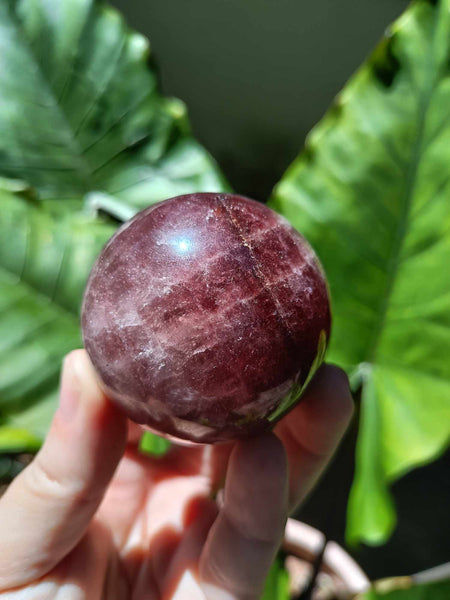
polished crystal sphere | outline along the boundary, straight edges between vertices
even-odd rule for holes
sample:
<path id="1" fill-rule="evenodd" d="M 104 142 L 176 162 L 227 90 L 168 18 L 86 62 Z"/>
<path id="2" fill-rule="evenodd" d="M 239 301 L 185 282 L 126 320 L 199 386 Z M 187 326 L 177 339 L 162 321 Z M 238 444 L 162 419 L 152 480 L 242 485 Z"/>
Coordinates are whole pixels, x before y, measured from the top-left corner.
<path id="1" fill-rule="evenodd" d="M 197 442 L 214 442 L 247 436 L 269 428 L 298 402 L 305 385 L 322 361 L 330 329 L 330 311 L 326 280 L 312 248 L 286 220 L 264 205 L 238 195 L 198 193 L 172 198 L 144 210 L 120 228 L 104 248 L 92 270 L 85 292 L 82 314 L 82 326 L 85 346 L 107 394 L 120 405 L 131 419 L 161 434 Z"/>

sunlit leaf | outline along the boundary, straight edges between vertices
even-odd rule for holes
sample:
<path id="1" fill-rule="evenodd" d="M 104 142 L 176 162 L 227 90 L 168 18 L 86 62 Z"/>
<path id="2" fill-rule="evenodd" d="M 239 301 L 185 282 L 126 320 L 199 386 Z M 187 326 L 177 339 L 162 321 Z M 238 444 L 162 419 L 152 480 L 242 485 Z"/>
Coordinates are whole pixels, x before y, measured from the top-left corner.
<path id="1" fill-rule="evenodd" d="M 116 227 L 96 215 L 110 212 L 119 222 L 129 218 L 136 210 L 171 196 L 194 191 L 222 191 L 227 186 L 212 158 L 192 137 L 183 102 L 166 98 L 160 93 L 147 39 L 129 29 L 117 11 L 93 0 L 4 0 L 0 8 L 0 450 L 35 449 L 45 433 L 55 405 L 61 360 L 66 352 L 81 345 L 79 310 L 83 290 L 92 262 Z"/>
<path id="2" fill-rule="evenodd" d="M 305 235 L 317 250 L 328 275 L 333 303 L 334 324 L 328 359 L 346 368 L 356 389 L 362 385 L 362 418 L 357 450 L 357 467 L 348 514 L 348 540 L 380 543 L 390 535 L 395 523 L 395 513 L 387 485 L 412 468 L 436 458 L 450 440 L 450 27 L 450 0 L 419 0 L 391 27 L 381 45 L 346 86 L 334 105 L 308 138 L 305 149 L 275 189 L 271 203 Z"/>
<path id="3" fill-rule="evenodd" d="M 131 31 L 117 11 L 93 0 L 5 0 L 0 3 L 0 175 L 29 182 L 44 198 L 81 198 L 90 191 L 104 191 L 133 206 L 142 207 L 174 195 L 196 191 L 222 191 L 226 185 L 211 157 L 192 137 L 183 103 L 177 100 L 164 98 L 159 91 L 155 73 L 149 62 L 150 50 L 148 41 L 141 35 Z"/>
<path id="4" fill-rule="evenodd" d="M 85 283 L 91 267 L 101 248 L 115 230 L 114 226 L 80 213 L 74 213 L 58 218 L 28 200 L 0 191 L 0 450 L 32 449 L 45 433 L 54 408 L 62 358 L 66 353 L 82 344 L 79 323 L 79 309 Z"/>

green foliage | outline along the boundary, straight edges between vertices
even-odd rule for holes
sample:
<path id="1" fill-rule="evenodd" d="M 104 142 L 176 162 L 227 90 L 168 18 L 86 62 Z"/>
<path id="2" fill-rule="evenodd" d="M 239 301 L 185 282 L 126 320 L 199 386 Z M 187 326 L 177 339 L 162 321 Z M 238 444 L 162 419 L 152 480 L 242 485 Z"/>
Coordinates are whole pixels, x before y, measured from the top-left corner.
<path id="1" fill-rule="evenodd" d="M 27 462 L 28 457 L 25 457 L 25 461 L 23 455 L 19 457 L 12 455 L 4 454 L 0 454 L 0 495 L 2 491 L 2 486 L 7 484 L 15 477 L 19 474 L 24 467 Z"/>
<path id="2" fill-rule="evenodd" d="M 348 540 L 382 543 L 394 528 L 395 512 L 387 486 L 405 472 L 436 457 L 448 444 L 450 433 L 450 178 L 450 0 L 418 0 L 389 30 L 385 39 L 344 90 L 332 108 L 310 135 L 306 148 L 275 189 L 271 202 L 314 244 L 328 273 L 333 301 L 334 327 L 328 358 L 347 368 L 354 388 L 362 388 L 362 416 L 357 452 L 357 470 L 349 507 Z M 35 451 L 44 436 L 55 405 L 61 360 L 67 352 L 80 345 L 79 310 L 83 290 L 92 262 L 117 225 L 105 212 L 121 221 L 140 208 L 182 192 L 223 190 L 227 187 L 213 160 L 191 135 L 183 103 L 161 96 L 145 38 L 129 30 L 116 11 L 92 0 L 4 0 L 0 10 L 0 452 Z M 155 452 L 160 439 L 145 435 L 141 449 Z M 269 579 L 268 584 L 282 588 L 283 575 Z"/>
<path id="3" fill-rule="evenodd" d="M 56 216 L 33 202 L 6 192 L 0 192 L 0 335 L 0 451 L 19 451 L 36 449 L 45 433 L 55 404 L 61 360 L 66 353 L 81 345 L 78 310 L 85 283 L 91 267 L 98 253 L 115 229 L 112 225 L 80 212 L 68 212 Z"/>
<path id="4" fill-rule="evenodd" d="M 385 585 L 378 585 L 373 589 L 362 595 L 357 597 L 357 600 L 447 600 L 450 596 L 450 579 L 445 580 L 414 585 L 410 578 L 399 578 L 395 578 L 386 582 L 380 582 Z"/>
<path id="5" fill-rule="evenodd" d="M 118 12 L 92 0 L 7 0 L 0 3 L 0 176 L 23 179 L 37 189 L 42 196 L 60 201 L 64 198 L 81 199 L 88 191 L 101 190 L 137 207 L 143 207 L 170 196 L 200 190 L 222 190 L 224 183 L 211 158 L 191 136 L 184 106 L 180 101 L 161 97 L 155 74 L 149 66 L 149 43 L 144 37 L 129 30 Z"/>
<path id="6" fill-rule="evenodd" d="M 265 583 L 264 593 L 261 600 L 289 600 L 290 596 L 289 591 L 289 575 L 286 569 L 285 569 L 283 560 L 281 556 L 278 556 L 272 565 L 268 576 Z"/>
<path id="7" fill-rule="evenodd" d="M 118 224 L 103 214 L 108 211 L 120 220 L 147 205 L 184 192 L 224 190 L 226 185 L 211 157 L 191 136 L 184 105 L 177 100 L 164 98 L 159 91 L 154 71 L 149 63 L 148 40 L 128 30 L 122 18 L 115 10 L 90 0 L 6 0 L 0 3 L 0 422 L 0 452 L 36 451 L 43 438 L 55 407 L 62 356 L 82 344 L 79 325 L 79 310 L 84 287 L 93 261 Z"/>
<path id="8" fill-rule="evenodd" d="M 329 279 L 333 304 L 334 325 L 328 359 L 346 368 L 355 389 L 362 387 L 362 415 L 357 451 L 357 469 L 349 506 L 347 535 L 350 542 L 382 543 L 390 534 L 395 524 L 395 511 L 387 486 L 410 469 L 433 459 L 447 446 L 450 436 L 450 106 L 450 0 L 418 0 L 391 28 L 380 46 L 347 85 L 327 114 L 311 133 L 305 149 L 275 189 L 270 204 L 289 219 L 311 242 L 322 260 Z"/>
<path id="9" fill-rule="evenodd" d="M 144 453 L 154 456 L 164 456 L 170 447 L 170 442 L 164 438 L 161 437 L 150 432 L 145 432 L 142 437 L 139 444 L 139 450 Z"/>

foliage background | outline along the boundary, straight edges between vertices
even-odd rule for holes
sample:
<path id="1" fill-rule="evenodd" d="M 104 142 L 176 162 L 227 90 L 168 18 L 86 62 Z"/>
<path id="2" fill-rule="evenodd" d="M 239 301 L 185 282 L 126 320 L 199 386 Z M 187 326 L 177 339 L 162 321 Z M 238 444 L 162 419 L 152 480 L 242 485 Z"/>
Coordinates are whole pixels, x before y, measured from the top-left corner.
<path id="1" fill-rule="evenodd" d="M 264 0 L 130 0 L 112 0 L 134 28 L 148 36 L 159 67 L 163 92 L 186 101 L 195 135 L 215 157 L 234 189 L 261 200 L 267 200 L 273 187 L 300 149 L 307 134 L 323 115 L 333 99 L 353 72 L 358 68 L 379 40 L 388 24 L 394 20 L 408 4 L 408 0 Z"/>
<path id="2" fill-rule="evenodd" d="M 313 3 L 285 0 L 281 2 L 254 0 L 234 0 L 224 3 L 195 0 L 188 5 L 181 0 L 128 3 L 123 0 L 114 0 L 132 22 L 148 34 L 160 66 L 163 91 L 183 98 L 188 104 L 194 132 L 219 161 L 233 188 L 266 200 L 272 187 L 298 152 L 307 134 L 321 117 L 345 82 L 372 50 L 388 26 L 408 4 L 402 0 L 318 1 Z M 443 523 L 449 523 L 445 508 L 450 499 L 450 457 L 448 453 L 436 463 L 410 473 L 393 486 L 394 502 L 398 509 L 398 525 L 390 541 L 380 548 L 361 547 L 353 552 L 369 573 L 376 577 L 416 571 L 450 559 L 449 546 Z M 353 456 L 356 434 L 352 432 L 338 455 L 332 468 L 300 513 L 300 517 L 328 532 L 331 537 L 344 541 L 345 508 L 353 475 Z M 296 210 L 291 207 L 290 219 Z"/>
<path id="3" fill-rule="evenodd" d="M 92 201 L 112 201 L 102 193 L 84 197 L 91 189 L 113 194 L 112 208 L 119 211 L 190 189 L 223 189 L 227 186 L 208 156 L 192 138 L 182 104 L 159 96 L 154 74 L 144 66 L 148 50 L 144 39 L 128 30 L 111 10 L 100 8 L 86 29 L 82 27 L 90 2 L 79 0 L 77 10 L 28 0 L 5 2 L 1 6 L 0 40 L 3 46 L 0 80 L 3 92 L 0 125 L 3 134 L 0 146 L 3 177 L 19 176 L 29 183 L 0 182 L 2 210 L 0 254 L 2 258 L 3 349 L 14 348 L 1 363 L 0 441 L 4 449 L 34 448 L 54 403 L 59 355 L 79 342 L 75 301 L 92 258 L 115 227 L 114 220 L 93 210 Z M 192 110 L 195 132 L 221 163 L 235 189 L 263 200 L 301 144 L 302 138 L 361 59 L 401 3 L 338 3 L 320 1 L 307 9 L 300 3 L 249 2 L 208 3 L 154 2 L 122 6 L 131 18 L 138 18 L 137 28 L 149 34 L 162 70 L 165 92 L 186 98 Z M 342 260 L 328 264 L 323 230 L 323 214 L 334 231 L 345 224 L 345 207 L 351 218 L 367 219 L 360 203 L 351 204 L 356 182 L 367 184 L 367 168 L 377 167 L 379 182 L 391 173 L 390 153 L 404 162 L 406 186 L 401 176 L 390 180 L 394 212 L 403 206 L 403 187 L 409 204 L 411 172 L 420 157 L 424 123 L 414 120 L 416 104 L 431 93 L 430 81 L 442 77 L 437 62 L 446 60 L 446 23 L 432 61 L 421 61 L 431 47 L 427 18 L 435 13 L 435 2 L 422 2 L 415 29 L 403 38 L 405 56 L 383 46 L 360 77 L 343 92 L 348 112 L 333 110 L 313 134 L 306 153 L 290 170 L 271 200 L 323 251 L 333 289 L 338 277 L 352 276 Z M 387 569 L 385 548 L 379 565 L 373 552 L 357 554 L 373 577 L 415 570 L 446 560 L 441 551 L 448 547 L 442 533 L 443 480 L 438 464 L 423 470 L 432 483 L 438 483 L 434 515 L 423 502 L 407 524 L 411 545 L 400 531 Z M 300 516 L 308 517 L 308 506 L 320 517 L 315 524 L 335 538 L 340 536 L 352 469 L 355 436 L 349 435 L 333 468 Z M 371 467 L 359 474 L 360 491 L 381 499 L 381 522 L 366 502 L 365 539 L 378 542 L 391 530 L 393 513 L 383 487 L 386 468 L 379 455 L 377 416 L 374 412 L 366 422 L 365 446 Z M 404 470 L 414 446 L 415 431 L 401 426 L 407 450 L 402 460 L 393 430 L 391 474 Z M 389 153 L 375 153 L 365 161 L 366 142 L 380 137 L 380 121 L 387 125 Z M 389 79 L 400 61 L 403 87 L 393 86 L 393 103 L 388 89 L 376 100 L 378 80 Z M 328 179 L 327 152 L 343 191 L 334 183 L 325 196 L 316 194 Z M 339 174 L 341 150 L 361 158 L 354 175 L 345 163 Z M 309 197 L 324 210 L 317 229 L 312 210 L 308 217 L 304 171 Z M 445 423 L 439 423 L 431 410 L 428 431 L 445 433 Z M 348 353 L 332 346 L 332 357 L 347 365 Z M 441 280 L 432 264 L 436 298 L 442 297 Z M 416 392 L 421 422 L 427 422 L 427 409 Z M 372 193 L 369 207 L 376 211 L 385 199 Z M 357 368 L 352 374 L 370 383 L 370 371 Z M 430 335 L 430 344 L 422 344 L 424 352 L 436 349 L 436 336 Z M 365 411 L 375 396 L 372 383 L 370 398 L 363 388 Z M 364 102 L 364 90 L 370 90 L 372 72 L 376 75 L 375 87 Z M 419 555 L 424 543 L 433 548 L 423 561 Z M 45 336 L 46 352 L 32 339 Z M 8 6 L 18 6 L 19 27 Z M 381 251 L 381 262 L 389 256 L 389 243 Z M 398 214 L 387 229 L 398 230 Z M 64 26 L 52 31 L 53 16 Z M 348 306 L 340 303 L 337 322 Z M 355 252 L 372 250 L 360 242 Z M 354 364 L 366 361 L 361 350 Z M 401 423 L 400 413 L 387 423 Z M 383 410 L 392 409 L 390 394 Z M 176 87 L 170 85 L 171 64 Z M 408 507 L 416 505 L 408 491 Z M 410 147 L 415 148 L 416 156 L 411 163 Z M 66 77 L 69 62 L 74 76 Z M 317 156 L 310 151 L 319 142 Z M 429 535 L 435 523 L 436 537 Z M 358 110 L 364 117 L 358 125 Z M 327 198 L 335 199 L 327 208 Z"/>

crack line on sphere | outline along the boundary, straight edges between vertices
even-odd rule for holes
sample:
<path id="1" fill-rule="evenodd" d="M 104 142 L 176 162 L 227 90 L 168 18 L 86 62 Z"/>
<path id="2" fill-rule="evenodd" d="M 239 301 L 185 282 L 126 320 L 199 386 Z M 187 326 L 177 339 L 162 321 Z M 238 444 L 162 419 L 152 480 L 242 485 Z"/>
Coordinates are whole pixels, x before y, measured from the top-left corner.
<path id="1" fill-rule="evenodd" d="M 295 345 L 295 338 L 286 321 L 286 319 L 280 303 L 278 299 L 270 288 L 270 285 L 267 281 L 255 256 L 249 240 L 246 239 L 238 221 L 229 210 L 221 195 L 217 195 L 217 199 L 225 211 L 232 225 L 235 229 L 244 246 L 247 248 L 251 258 L 252 264 L 252 270 L 255 276 L 260 282 L 263 288 L 268 294 L 275 306 L 277 318 L 283 329 L 292 343 Z"/>

